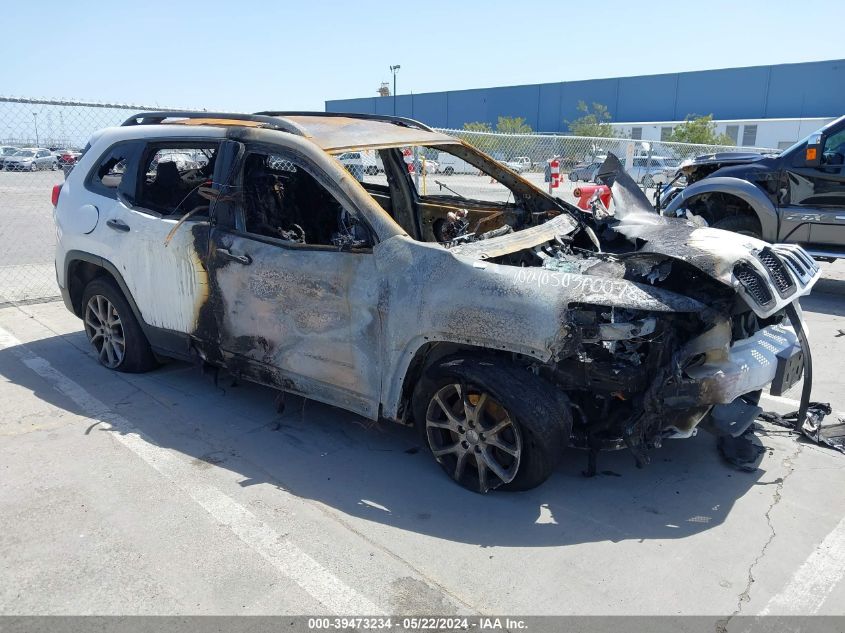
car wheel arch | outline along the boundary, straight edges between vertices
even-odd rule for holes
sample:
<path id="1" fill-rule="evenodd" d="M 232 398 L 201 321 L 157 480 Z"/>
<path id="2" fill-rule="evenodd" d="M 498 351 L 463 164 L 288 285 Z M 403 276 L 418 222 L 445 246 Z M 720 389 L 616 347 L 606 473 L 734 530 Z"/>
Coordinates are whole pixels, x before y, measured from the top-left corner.
<path id="1" fill-rule="evenodd" d="M 386 402 L 383 402 L 383 416 L 390 418 L 403 419 L 407 417 L 403 413 L 410 413 L 412 409 L 412 398 L 416 385 L 429 368 L 443 359 L 452 356 L 483 358 L 489 360 L 499 359 L 503 362 L 512 362 L 512 352 L 508 350 L 498 349 L 486 346 L 446 340 L 428 340 L 409 352 L 410 360 L 405 364 L 401 374 L 401 386 L 398 391 L 394 391 L 395 397 L 386 394 Z"/>
<path id="2" fill-rule="evenodd" d="M 85 288 L 90 282 L 99 277 L 104 276 L 112 278 L 124 296 L 142 328 L 146 328 L 147 326 L 137 305 L 126 283 L 118 269 L 112 262 L 96 255 L 81 251 L 69 251 L 65 259 L 65 278 L 74 313 L 81 318 L 82 314 L 82 297 Z"/>
<path id="3" fill-rule="evenodd" d="M 706 196 L 719 195 L 735 201 L 749 213 L 755 217 L 760 224 L 762 239 L 771 242 L 776 241 L 778 229 L 778 214 L 777 209 L 765 193 L 752 183 L 738 178 L 728 177 L 714 177 L 709 179 L 705 179 L 688 186 L 677 195 L 670 203 L 663 213 L 667 215 L 673 215 L 676 210 L 683 207 L 687 208 Z M 715 222 L 731 214 L 714 217 L 706 217 L 709 223 Z"/>

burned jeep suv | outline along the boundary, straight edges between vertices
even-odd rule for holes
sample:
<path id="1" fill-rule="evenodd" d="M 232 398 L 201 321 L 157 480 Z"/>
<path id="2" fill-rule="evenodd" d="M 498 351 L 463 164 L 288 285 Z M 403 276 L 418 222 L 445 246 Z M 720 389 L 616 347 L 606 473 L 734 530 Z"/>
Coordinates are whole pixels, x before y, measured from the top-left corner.
<path id="1" fill-rule="evenodd" d="M 416 425 L 433 455 L 449 476 L 470 490 L 529 489 L 545 481 L 570 445 L 591 451 L 629 447 L 640 461 L 665 439 L 690 437 L 701 423 L 727 436 L 744 432 L 760 409 L 755 404 L 763 388 L 778 394 L 793 385 L 811 365 L 796 299 L 809 293 L 820 272 L 813 260 L 798 246 L 769 245 L 756 239 L 656 214 L 623 169 L 615 170 L 612 214 L 588 214 L 540 190 L 513 171 L 458 140 L 409 119 L 350 114 L 265 112 L 254 115 L 162 112 L 137 114 L 120 126 L 98 132 L 54 199 L 58 241 L 56 268 L 65 303 L 80 319 L 101 364 L 117 371 L 139 372 L 152 369 L 166 357 L 224 369 L 233 375 L 353 411 L 365 417 Z M 437 173 L 438 160 L 466 163 L 487 176 Z M 349 171 L 336 157 L 352 150 L 377 169 Z"/>

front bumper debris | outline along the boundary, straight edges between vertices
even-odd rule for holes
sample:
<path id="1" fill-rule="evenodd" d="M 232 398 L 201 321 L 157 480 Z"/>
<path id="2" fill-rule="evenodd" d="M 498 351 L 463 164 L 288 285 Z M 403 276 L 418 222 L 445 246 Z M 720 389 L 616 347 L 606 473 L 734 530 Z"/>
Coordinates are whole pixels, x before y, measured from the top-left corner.
<path id="1" fill-rule="evenodd" d="M 803 352 L 794 329 L 787 325 L 773 325 L 762 329 L 749 338 L 735 342 L 721 358 L 710 355 L 704 363 L 686 368 L 684 372 L 696 390 L 695 404 L 702 405 L 710 404 L 714 405 L 730 403 L 743 394 L 767 388 L 771 385 L 774 393 L 779 396 L 801 378 L 803 363 Z"/>

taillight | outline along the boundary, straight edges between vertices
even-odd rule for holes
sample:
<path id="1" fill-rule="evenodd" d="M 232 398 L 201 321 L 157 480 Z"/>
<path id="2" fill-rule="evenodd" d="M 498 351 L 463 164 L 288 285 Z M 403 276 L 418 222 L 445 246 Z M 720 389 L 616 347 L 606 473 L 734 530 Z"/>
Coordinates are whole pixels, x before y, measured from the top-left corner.
<path id="1" fill-rule="evenodd" d="M 575 188 L 573 191 L 573 195 L 576 197 L 580 197 L 581 195 L 581 189 L 579 188 Z"/>
<path id="2" fill-rule="evenodd" d="M 53 207 L 57 206 L 58 201 L 62 186 L 62 184 L 58 184 L 53 186 L 51 199 Z"/>

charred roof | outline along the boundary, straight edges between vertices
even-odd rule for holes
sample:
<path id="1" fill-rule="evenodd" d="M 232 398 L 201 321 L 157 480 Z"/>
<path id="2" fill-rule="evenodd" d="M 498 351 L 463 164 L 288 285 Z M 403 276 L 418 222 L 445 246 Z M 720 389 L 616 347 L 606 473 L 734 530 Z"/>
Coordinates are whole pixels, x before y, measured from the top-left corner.
<path id="1" fill-rule="evenodd" d="M 334 152 L 350 149 L 397 147 L 417 144 L 434 145 L 458 142 L 452 137 L 435 131 L 420 122 L 401 117 L 339 113 L 269 111 L 252 114 L 165 111 L 139 113 L 124 121 L 123 126 L 155 124 L 165 124 L 199 126 L 240 126 L 273 129 L 306 137 L 324 150 Z"/>

